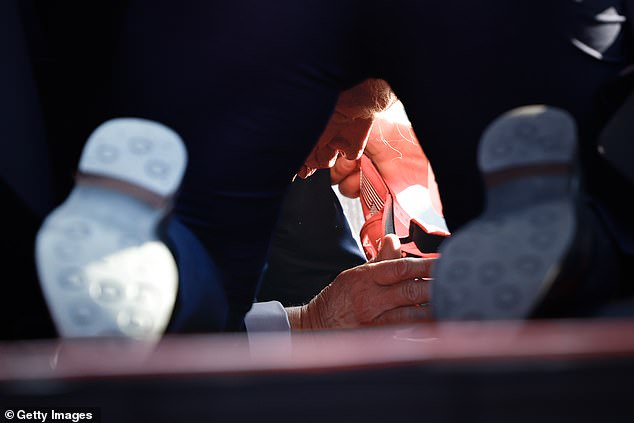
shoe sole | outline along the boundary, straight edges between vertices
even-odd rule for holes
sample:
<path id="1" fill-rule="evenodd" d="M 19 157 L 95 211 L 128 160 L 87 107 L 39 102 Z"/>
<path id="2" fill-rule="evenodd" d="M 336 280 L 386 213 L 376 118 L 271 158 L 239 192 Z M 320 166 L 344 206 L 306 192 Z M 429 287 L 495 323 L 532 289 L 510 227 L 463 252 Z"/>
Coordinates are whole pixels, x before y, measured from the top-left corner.
<path id="1" fill-rule="evenodd" d="M 36 263 L 41 286 L 59 335 L 63 337 L 122 337 L 146 340 L 159 338 L 169 322 L 177 293 L 178 275 L 176 263 L 170 251 L 159 239 L 158 228 L 171 208 L 170 201 L 179 186 L 186 167 L 187 157 L 183 143 L 177 134 L 163 125 L 142 119 L 123 118 L 109 121 L 98 127 L 88 139 L 81 156 L 77 184 L 67 199 L 46 218 L 36 237 Z"/>
<path id="2" fill-rule="evenodd" d="M 568 113 L 559 109 L 541 106 L 530 106 L 512 110 L 494 121 L 484 133 L 479 146 L 479 165 L 487 186 L 487 205 L 483 214 L 447 239 L 439 248 L 440 258 L 433 268 L 432 300 L 435 317 L 439 320 L 502 320 L 527 318 L 533 314 L 551 288 L 575 238 L 577 223 L 574 198 L 573 168 L 576 152 L 576 125 Z"/>

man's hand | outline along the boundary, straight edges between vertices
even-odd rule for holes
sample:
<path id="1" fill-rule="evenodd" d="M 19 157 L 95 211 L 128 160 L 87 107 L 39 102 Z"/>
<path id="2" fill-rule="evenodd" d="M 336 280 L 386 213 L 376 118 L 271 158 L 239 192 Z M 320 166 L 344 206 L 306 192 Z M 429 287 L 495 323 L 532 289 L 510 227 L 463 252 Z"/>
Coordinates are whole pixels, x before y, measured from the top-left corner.
<path id="1" fill-rule="evenodd" d="M 306 305 L 287 309 L 292 329 L 312 330 L 317 329 L 352 328 L 367 326 L 411 323 L 431 320 L 431 311 L 428 306 L 418 305 L 430 301 L 429 288 L 431 268 L 434 259 L 400 258 L 400 246 L 397 236 L 387 235 L 384 239 L 380 254 L 375 260 L 345 271 L 338 275 L 334 281 Z"/>

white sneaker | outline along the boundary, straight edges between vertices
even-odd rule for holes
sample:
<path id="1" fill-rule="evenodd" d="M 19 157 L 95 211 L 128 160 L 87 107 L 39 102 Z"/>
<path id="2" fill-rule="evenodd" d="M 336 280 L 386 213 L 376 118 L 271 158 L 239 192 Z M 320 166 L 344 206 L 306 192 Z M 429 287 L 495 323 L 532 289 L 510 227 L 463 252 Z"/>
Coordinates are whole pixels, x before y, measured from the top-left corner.
<path id="1" fill-rule="evenodd" d="M 158 340 L 168 324 L 175 302 L 178 284 L 178 273 L 176 263 L 170 251 L 159 239 L 158 228 L 171 208 L 171 201 L 181 182 L 187 164 L 187 152 L 180 138 L 174 131 L 156 122 L 133 118 L 121 118 L 108 121 L 98 127 L 88 139 L 80 160 L 76 186 L 64 203 L 48 216 L 39 231 L 36 241 L 36 260 L 38 273 L 43 292 L 60 337 L 123 337 L 144 340 Z"/>

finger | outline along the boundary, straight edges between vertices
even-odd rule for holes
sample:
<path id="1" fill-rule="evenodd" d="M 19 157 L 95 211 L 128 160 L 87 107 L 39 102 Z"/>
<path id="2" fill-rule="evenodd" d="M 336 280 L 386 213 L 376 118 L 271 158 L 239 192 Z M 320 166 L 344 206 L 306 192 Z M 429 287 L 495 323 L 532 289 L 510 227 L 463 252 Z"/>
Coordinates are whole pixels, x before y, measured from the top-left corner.
<path id="1" fill-rule="evenodd" d="M 340 193 L 344 196 L 348 198 L 355 199 L 359 198 L 360 194 L 360 178 L 361 178 L 359 169 L 357 171 L 351 174 L 345 178 L 338 184 Z"/>
<path id="2" fill-rule="evenodd" d="M 386 260 L 395 259 L 401 258 L 401 244 L 399 238 L 394 234 L 387 234 L 382 239 L 378 254 L 374 261 L 377 262 Z"/>
<path id="3" fill-rule="evenodd" d="M 343 180 L 353 173 L 359 171 L 360 166 L 360 162 L 356 160 L 349 160 L 342 156 L 339 156 L 335 164 L 331 169 L 331 184 L 339 184 Z"/>
<path id="4" fill-rule="evenodd" d="M 396 284 L 385 287 L 381 295 L 381 300 L 384 305 L 384 309 L 386 310 L 403 306 L 408 306 L 426 303 L 430 301 L 430 282 L 426 280 L 408 280 Z"/>
<path id="5" fill-rule="evenodd" d="M 376 318 L 374 323 L 378 325 L 390 325 L 407 324 L 433 321 L 432 311 L 430 306 L 409 306 L 405 307 L 401 307 L 386 311 L 378 317 Z"/>
<path id="6" fill-rule="evenodd" d="M 371 263 L 364 267 L 362 271 L 367 273 L 365 276 L 370 280 L 380 285 L 391 285 L 403 281 L 418 278 L 430 278 L 432 265 L 435 260 L 434 258 L 419 258 L 407 257 L 405 258 L 393 259 Z"/>

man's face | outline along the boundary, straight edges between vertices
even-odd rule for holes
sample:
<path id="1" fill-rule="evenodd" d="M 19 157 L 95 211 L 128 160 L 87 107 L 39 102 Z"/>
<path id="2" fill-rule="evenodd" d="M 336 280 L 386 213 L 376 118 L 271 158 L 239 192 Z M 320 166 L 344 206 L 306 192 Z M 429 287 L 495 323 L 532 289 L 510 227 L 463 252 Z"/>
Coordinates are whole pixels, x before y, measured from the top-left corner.
<path id="1" fill-rule="evenodd" d="M 355 160 L 359 158 L 365 149 L 375 113 L 385 110 L 395 99 L 388 84 L 381 80 L 367 80 L 362 83 L 341 93 L 332 116 L 313 150 L 298 173 L 298 177 L 305 178 L 313 174 L 317 169 L 333 167 L 338 157 L 342 156 L 349 160 Z"/>

